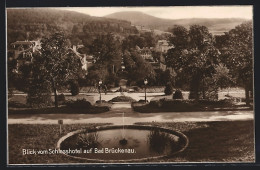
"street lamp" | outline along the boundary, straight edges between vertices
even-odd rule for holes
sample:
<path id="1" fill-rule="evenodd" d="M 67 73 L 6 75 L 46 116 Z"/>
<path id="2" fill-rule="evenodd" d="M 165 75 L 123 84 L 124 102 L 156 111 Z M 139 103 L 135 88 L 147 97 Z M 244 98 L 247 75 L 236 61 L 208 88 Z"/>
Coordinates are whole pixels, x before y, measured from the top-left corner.
<path id="1" fill-rule="evenodd" d="M 123 59 L 122 57 L 121 66 L 122 71 L 124 71 L 125 68 Z"/>
<path id="2" fill-rule="evenodd" d="M 100 103 L 102 103 L 101 98 L 101 90 L 102 80 L 100 80 L 99 83 L 99 87 L 100 99 Z"/>
<path id="3" fill-rule="evenodd" d="M 148 80 L 146 79 L 144 80 L 145 88 L 145 104 L 147 101 L 146 97 L 147 99 L 146 94 L 146 85 L 148 84 Z"/>
<path id="4" fill-rule="evenodd" d="M 124 71 L 125 67 L 123 64 L 121 67 L 122 71 Z"/>

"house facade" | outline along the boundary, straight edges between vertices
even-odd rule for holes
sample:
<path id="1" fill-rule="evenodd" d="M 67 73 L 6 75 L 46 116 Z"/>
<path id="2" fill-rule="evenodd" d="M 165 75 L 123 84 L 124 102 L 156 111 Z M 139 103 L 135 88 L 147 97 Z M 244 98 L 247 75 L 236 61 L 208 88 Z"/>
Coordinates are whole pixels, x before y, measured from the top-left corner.
<path id="1" fill-rule="evenodd" d="M 156 51 L 164 53 L 167 53 L 168 50 L 174 48 L 174 46 L 170 45 L 169 44 L 167 41 L 168 40 L 158 40 L 158 41 L 155 48 Z"/>

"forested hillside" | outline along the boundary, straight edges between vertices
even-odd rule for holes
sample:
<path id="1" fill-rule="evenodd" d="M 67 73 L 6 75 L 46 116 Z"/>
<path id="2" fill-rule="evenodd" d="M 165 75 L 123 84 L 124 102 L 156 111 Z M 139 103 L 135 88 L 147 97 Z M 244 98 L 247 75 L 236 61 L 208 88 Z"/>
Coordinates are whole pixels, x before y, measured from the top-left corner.
<path id="1" fill-rule="evenodd" d="M 133 34 L 137 33 L 136 27 L 132 27 L 130 22 L 121 20 L 104 18 L 100 17 L 95 17 L 80 13 L 62 10 L 56 9 L 40 8 L 38 9 L 7 9 L 7 28 L 8 44 L 9 44 L 18 40 L 34 40 L 43 36 L 47 36 L 53 33 L 58 31 L 62 31 L 66 34 L 71 37 L 71 41 L 74 43 L 80 43 L 77 41 L 84 41 L 86 38 L 93 37 L 100 34 L 110 32 L 118 34 Z"/>
<path id="2" fill-rule="evenodd" d="M 248 20 L 244 19 L 238 18 L 200 18 L 178 19 L 167 19 L 159 18 L 140 12 L 131 11 L 125 12 L 118 12 L 105 16 L 108 18 L 110 18 L 124 20 L 128 21 L 135 25 L 143 26 L 147 28 L 153 29 L 157 29 L 163 31 L 168 31 L 175 25 L 181 25 L 188 29 L 193 24 L 202 25 L 208 27 L 210 32 L 214 34 L 218 34 L 222 32 L 226 32 L 238 25 Z"/>

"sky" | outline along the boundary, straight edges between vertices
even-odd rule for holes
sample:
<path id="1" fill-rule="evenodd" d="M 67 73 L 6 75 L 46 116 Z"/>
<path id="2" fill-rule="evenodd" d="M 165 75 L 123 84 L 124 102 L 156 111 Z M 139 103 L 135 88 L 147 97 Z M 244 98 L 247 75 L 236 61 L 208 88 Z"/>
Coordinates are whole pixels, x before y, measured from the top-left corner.
<path id="1" fill-rule="evenodd" d="M 242 6 L 195 6 L 197 7 L 191 6 L 178 6 L 172 7 L 174 6 L 164 7 L 76 7 L 58 8 L 72 11 L 76 11 L 82 13 L 88 14 L 88 15 L 101 17 L 110 14 L 117 12 L 128 11 L 139 11 L 156 17 L 170 19 L 193 18 L 239 18 L 252 19 L 253 15 L 253 6 L 246 5 Z"/>

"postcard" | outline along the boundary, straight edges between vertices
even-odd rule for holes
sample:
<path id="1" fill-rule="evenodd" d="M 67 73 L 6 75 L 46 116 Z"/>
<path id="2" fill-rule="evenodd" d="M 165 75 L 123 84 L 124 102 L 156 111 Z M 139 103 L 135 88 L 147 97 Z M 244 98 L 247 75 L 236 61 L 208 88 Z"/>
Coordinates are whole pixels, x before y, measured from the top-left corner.
<path id="1" fill-rule="evenodd" d="M 7 158 L 9 166 L 24 165 L 46 165 L 131 164 L 145 164 L 230 163 L 255 163 L 254 102 L 254 75 L 253 9 L 253 5 L 241 5 L 239 6 L 174 6 L 126 7 L 48 7 L 6 8 L 6 41 L 7 51 L 6 56 L 8 89 L 7 94 Z"/>

